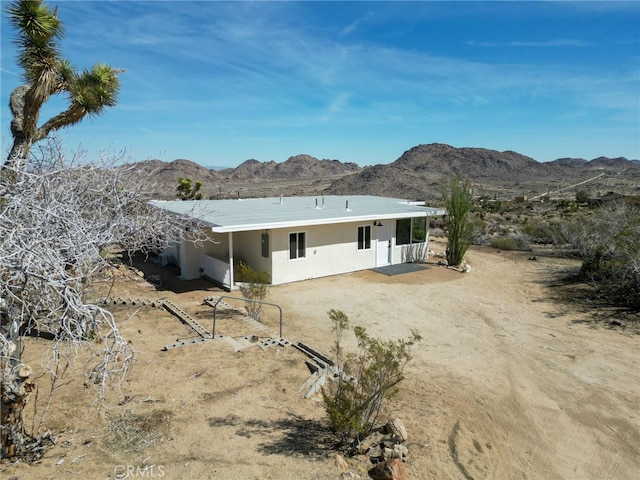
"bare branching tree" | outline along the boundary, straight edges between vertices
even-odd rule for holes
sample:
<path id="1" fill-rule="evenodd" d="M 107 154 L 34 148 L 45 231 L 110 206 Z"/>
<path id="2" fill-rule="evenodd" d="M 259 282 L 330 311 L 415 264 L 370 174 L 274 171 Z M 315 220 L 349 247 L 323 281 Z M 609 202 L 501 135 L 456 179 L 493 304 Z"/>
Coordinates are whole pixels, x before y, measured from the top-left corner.
<path id="1" fill-rule="evenodd" d="M 126 167 L 115 167 L 123 159 L 103 158 L 89 163 L 83 151 L 72 158 L 66 157 L 52 135 L 59 129 L 76 124 L 88 115 L 97 115 L 116 104 L 120 71 L 102 63 L 80 73 L 61 57 L 59 45 L 64 30 L 55 9 L 51 10 L 40 0 L 17 0 L 9 3 L 5 10 L 15 34 L 19 65 L 23 71 L 24 84 L 16 88 L 10 96 L 12 147 L 0 172 L 0 460 L 17 456 L 38 457 L 42 451 L 42 420 L 26 433 L 23 417 L 25 403 L 36 387 L 31 380 L 32 368 L 21 361 L 25 335 L 37 335 L 50 339 L 51 343 L 42 365 L 51 373 L 52 385 L 45 405 L 50 406 L 52 396 L 63 375 L 79 358 L 88 359 L 86 382 L 103 393 L 111 378 L 121 378 L 133 360 L 133 350 L 120 334 L 112 313 L 85 298 L 92 281 L 108 264 L 104 256 L 105 250 L 114 246 L 127 252 L 163 246 L 177 240 L 184 230 L 184 219 L 163 214 L 161 210 L 148 208 L 143 184 L 131 182 Z M 59 94 L 66 95 L 67 107 L 42 123 L 39 117 L 43 106 L 51 97 Z M 46 139 L 47 143 L 34 155 L 34 146 Z M 197 229 L 193 229 L 190 240 L 197 241 Z"/>
<path id="2" fill-rule="evenodd" d="M 614 304 L 640 311 L 640 211 L 637 207 L 621 204 L 615 204 L 597 209 L 589 215 L 580 215 L 576 219 L 560 224 L 558 243 L 570 247 L 573 253 L 582 260 L 581 276 L 592 284 L 601 297 Z"/>
<path id="3" fill-rule="evenodd" d="M 102 158 L 99 163 L 88 163 L 84 151 L 67 160 L 56 140 L 40 147 L 38 157 L 31 160 L 28 167 L 13 170 L 11 187 L 0 197 L 0 400 L 1 407 L 0 430 L 0 459 L 32 452 L 40 439 L 41 422 L 34 432 L 27 434 L 22 423 L 23 408 L 34 386 L 30 381 L 32 369 L 21 362 L 22 341 L 26 335 L 37 335 L 51 340 L 45 363 L 55 383 L 77 357 L 88 358 L 86 382 L 102 393 L 112 378 L 119 378 L 125 373 L 133 358 L 133 351 L 121 334 L 111 313 L 97 304 L 88 302 L 85 297 L 93 279 L 109 265 L 104 252 L 114 247 L 125 252 L 161 248 L 179 239 L 184 229 L 184 220 L 163 214 L 161 210 L 148 207 L 143 184 L 132 182 L 127 167 L 114 165 L 122 158 Z"/>

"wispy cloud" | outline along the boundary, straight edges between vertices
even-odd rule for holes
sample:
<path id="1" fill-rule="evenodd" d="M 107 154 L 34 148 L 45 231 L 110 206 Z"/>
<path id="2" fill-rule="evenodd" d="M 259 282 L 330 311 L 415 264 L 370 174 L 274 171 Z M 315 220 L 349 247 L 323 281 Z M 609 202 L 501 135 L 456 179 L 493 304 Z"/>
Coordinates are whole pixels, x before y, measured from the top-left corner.
<path id="1" fill-rule="evenodd" d="M 573 47 L 586 47 L 591 46 L 591 43 L 585 41 L 573 39 L 551 39 L 553 40 L 537 41 L 522 41 L 500 42 L 483 42 L 467 41 L 466 44 L 473 47 L 537 47 L 542 48 Z"/>
<path id="2" fill-rule="evenodd" d="M 347 36 L 351 34 L 358 29 L 364 24 L 365 24 L 371 20 L 373 16 L 373 12 L 368 11 L 365 16 L 357 18 L 348 25 L 341 30 L 340 35 L 343 36 Z"/>

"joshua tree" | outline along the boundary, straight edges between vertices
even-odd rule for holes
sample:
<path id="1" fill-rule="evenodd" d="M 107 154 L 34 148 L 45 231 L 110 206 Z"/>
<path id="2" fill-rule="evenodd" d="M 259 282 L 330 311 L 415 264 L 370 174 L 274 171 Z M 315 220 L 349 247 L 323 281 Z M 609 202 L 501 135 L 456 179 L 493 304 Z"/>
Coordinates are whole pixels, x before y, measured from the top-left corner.
<path id="1" fill-rule="evenodd" d="M 32 145 L 58 129 L 78 123 L 87 115 L 99 115 L 106 107 L 115 106 L 119 85 L 117 74 L 122 72 L 100 63 L 79 73 L 70 62 L 60 57 L 59 42 L 63 35 L 63 24 L 57 17 L 57 9 L 51 10 L 40 0 L 19 0 L 11 3 L 6 9 L 11 25 L 16 32 L 15 41 L 18 51 L 18 64 L 22 68 L 25 84 L 17 87 L 10 96 L 10 107 L 13 117 L 11 124 L 13 144 L 5 166 L 19 168 L 25 165 Z M 68 98 L 68 108 L 39 125 L 39 115 L 42 107 L 52 95 L 66 94 Z"/>
<path id="2" fill-rule="evenodd" d="M 8 5 L 6 12 L 16 33 L 15 43 L 18 49 L 18 63 L 23 70 L 25 83 L 12 92 L 10 102 L 13 145 L 0 174 L 0 459 L 41 451 L 41 424 L 28 436 L 22 421 L 24 406 L 34 386 L 29 380 L 33 369 L 21 362 L 22 338 L 32 332 L 45 333 L 53 341 L 48 364 L 54 386 L 79 349 L 85 348 L 94 353 L 90 383 L 104 387 L 110 374 L 125 371 L 131 352 L 108 311 L 85 301 L 85 290 L 90 280 L 106 264 L 102 255 L 105 248 L 114 245 L 129 251 L 142 248 L 155 238 L 170 240 L 171 232 L 181 231 L 165 223 L 168 219 L 149 210 L 139 186 L 123 184 L 127 176 L 124 170 L 82 161 L 78 163 L 69 162 L 53 139 L 41 151 L 40 160 L 29 154 L 32 146 L 60 128 L 78 123 L 87 115 L 100 113 L 107 107 L 115 105 L 119 86 L 118 71 L 101 63 L 79 74 L 58 52 L 63 29 L 56 10 L 51 11 L 39 0 L 19 0 Z M 66 109 L 39 125 L 41 107 L 55 94 L 66 94 L 69 102 Z"/>
<path id="3" fill-rule="evenodd" d="M 200 200 L 204 197 L 200 190 L 202 186 L 201 182 L 197 181 L 194 183 L 191 179 L 187 178 L 180 177 L 178 180 L 178 184 L 176 188 L 176 196 L 183 200 Z"/>

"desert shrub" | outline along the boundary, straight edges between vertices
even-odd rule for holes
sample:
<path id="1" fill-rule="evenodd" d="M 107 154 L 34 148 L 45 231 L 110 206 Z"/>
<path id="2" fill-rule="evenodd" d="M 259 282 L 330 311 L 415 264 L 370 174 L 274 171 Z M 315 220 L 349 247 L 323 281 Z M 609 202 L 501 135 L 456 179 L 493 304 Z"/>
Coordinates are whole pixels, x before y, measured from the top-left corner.
<path id="1" fill-rule="evenodd" d="M 517 235 L 502 237 L 497 237 L 491 238 L 489 243 L 492 247 L 497 248 L 501 250 L 518 250 L 523 251 L 530 250 L 529 241 L 528 236 L 524 234 L 517 234 Z"/>
<path id="2" fill-rule="evenodd" d="M 543 244 L 554 244 L 559 234 L 559 228 L 557 224 L 550 221 L 536 218 L 527 218 L 520 228 L 522 232 L 527 235 L 532 243 Z"/>
<path id="3" fill-rule="evenodd" d="M 167 437 L 169 430 L 169 421 L 172 414 L 169 410 L 164 409 L 160 409 L 146 414 L 127 411 L 115 416 L 111 417 L 108 422 L 108 433 L 105 439 L 105 445 L 110 449 L 127 453 L 139 453 L 155 446 Z"/>
<path id="4" fill-rule="evenodd" d="M 408 339 L 382 341 L 369 335 L 363 327 L 355 327 L 354 331 L 358 344 L 358 351 L 349 355 L 343 360 L 341 341 L 343 333 L 349 326 L 349 318 L 341 311 L 332 310 L 328 313 L 333 323 L 336 340 L 336 364 L 339 372 L 336 379 L 323 388 L 322 393 L 323 404 L 332 430 L 338 439 L 338 446 L 350 453 L 354 453 L 361 440 L 367 437 L 376 427 L 377 420 L 386 402 L 397 395 L 400 383 L 404 378 L 404 369 L 411 359 L 411 347 L 422 339 L 415 330 Z"/>
<path id="5" fill-rule="evenodd" d="M 264 300 L 268 293 L 270 279 L 268 273 L 264 271 L 257 271 L 248 266 L 247 264 L 241 261 L 238 265 L 238 274 L 239 288 L 244 298 L 249 300 L 245 304 L 248 316 L 256 320 L 260 320 L 263 306 L 261 303 L 256 303 Z"/>
<path id="6" fill-rule="evenodd" d="M 581 189 L 576 191 L 576 202 L 581 203 L 586 203 L 588 200 L 589 195 L 587 191 L 583 189 Z"/>
<path id="7" fill-rule="evenodd" d="M 440 228 L 432 228 L 434 229 L 430 229 L 429 237 L 443 238 L 447 235 L 446 234 L 444 230 Z"/>
<path id="8" fill-rule="evenodd" d="M 591 215 L 582 215 L 562 225 L 560 240 L 569 246 L 571 252 L 582 259 L 580 274 L 595 287 L 598 293 L 609 302 L 636 310 L 640 310 L 640 209 L 621 205 L 599 209 Z"/>
<path id="9" fill-rule="evenodd" d="M 471 225 L 471 243 L 475 245 L 481 245 L 487 243 L 489 238 L 488 231 L 488 225 L 479 214 L 474 214 L 470 221 Z"/>

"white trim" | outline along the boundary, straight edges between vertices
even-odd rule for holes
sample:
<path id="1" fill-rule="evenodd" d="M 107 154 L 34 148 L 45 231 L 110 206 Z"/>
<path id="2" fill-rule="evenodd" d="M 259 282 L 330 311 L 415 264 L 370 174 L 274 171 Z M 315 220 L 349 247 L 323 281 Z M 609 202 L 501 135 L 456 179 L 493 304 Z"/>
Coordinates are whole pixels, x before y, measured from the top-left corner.
<path id="1" fill-rule="evenodd" d="M 233 240 L 233 233 L 229 231 L 228 235 L 229 251 L 230 277 L 230 290 L 233 290 L 235 283 L 234 275 L 234 271 Z"/>
<path id="2" fill-rule="evenodd" d="M 288 232 L 287 236 L 288 242 L 289 240 L 288 247 L 288 260 L 291 262 L 301 261 L 306 260 L 308 256 L 307 253 L 307 239 L 308 235 L 306 230 L 300 230 L 296 231 L 292 231 Z M 296 255 L 298 254 L 299 250 L 299 236 L 302 232 L 304 235 L 304 257 L 297 256 L 295 258 L 291 258 L 291 235 L 294 234 L 296 235 Z"/>
<path id="3" fill-rule="evenodd" d="M 372 250 L 373 239 L 372 234 L 373 230 L 371 224 L 363 224 L 357 225 L 356 232 L 356 252 L 367 252 Z M 366 246 L 363 248 L 359 248 L 359 229 L 363 227 L 363 244 L 366 245 L 366 230 L 368 227 L 369 231 L 369 244 L 368 249 Z"/>

